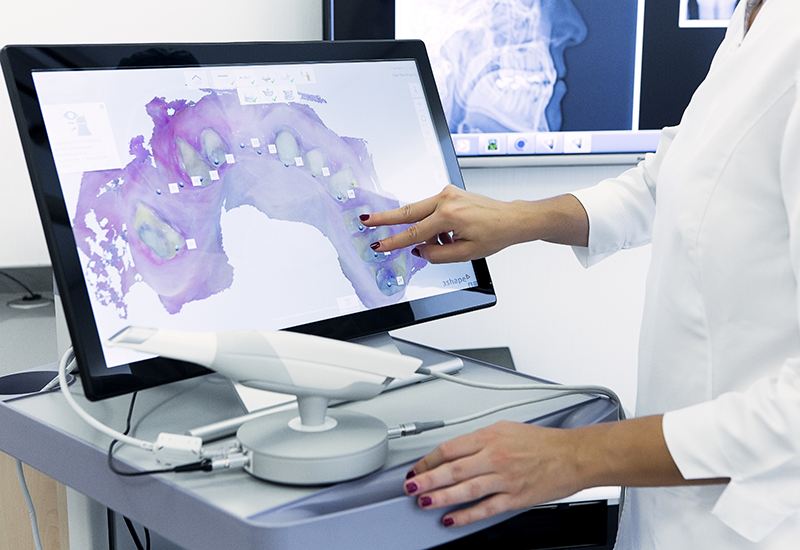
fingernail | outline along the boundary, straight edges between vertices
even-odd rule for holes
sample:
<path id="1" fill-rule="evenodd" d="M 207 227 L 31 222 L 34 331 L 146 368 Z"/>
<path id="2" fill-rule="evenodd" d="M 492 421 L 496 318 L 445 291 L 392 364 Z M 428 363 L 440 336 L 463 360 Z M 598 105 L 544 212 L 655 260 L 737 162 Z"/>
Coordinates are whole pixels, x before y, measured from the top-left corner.
<path id="1" fill-rule="evenodd" d="M 416 474 L 414 470 L 410 470 L 406 475 L 406 479 L 410 479 L 414 477 L 415 477 Z"/>
<path id="2" fill-rule="evenodd" d="M 432 500 L 431 497 L 427 496 L 422 496 L 424 497 L 421 497 L 419 502 L 420 506 L 424 507 L 428 507 L 432 504 Z"/>
<path id="3" fill-rule="evenodd" d="M 372 250 L 376 250 L 380 247 L 380 243 L 379 242 L 375 242 L 369 245 Z"/>
<path id="4" fill-rule="evenodd" d="M 411 250 L 411 254 L 417 257 L 421 257 L 420 251 L 416 248 L 415 248 Z"/>
<path id="5" fill-rule="evenodd" d="M 405 489 L 408 494 L 413 494 L 419 490 L 419 486 L 414 482 L 410 482 L 405 485 Z"/>
<path id="6" fill-rule="evenodd" d="M 361 221 L 365 221 L 369 220 L 370 216 L 369 214 L 362 214 L 358 217 Z"/>
<path id="7" fill-rule="evenodd" d="M 451 517 L 446 517 L 444 518 L 443 518 L 442 522 L 445 527 L 449 527 L 454 525 L 455 522 L 454 521 Z"/>

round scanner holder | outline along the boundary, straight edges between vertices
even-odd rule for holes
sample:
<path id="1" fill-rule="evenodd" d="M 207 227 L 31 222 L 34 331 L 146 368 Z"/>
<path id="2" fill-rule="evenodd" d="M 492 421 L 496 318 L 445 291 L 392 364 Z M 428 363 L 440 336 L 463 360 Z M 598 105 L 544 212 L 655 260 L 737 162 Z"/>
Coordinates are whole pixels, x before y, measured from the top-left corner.
<path id="1" fill-rule="evenodd" d="M 276 482 L 295 485 L 330 484 L 363 476 L 379 469 L 388 457 L 388 427 L 377 418 L 345 410 L 328 411 L 329 400 L 364 400 L 377 396 L 391 379 L 408 379 L 421 364 L 422 360 L 380 349 L 296 333 L 249 330 L 215 333 L 199 333 L 129 326 L 110 338 L 108 344 L 200 364 L 253 388 L 297 395 L 299 412 L 286 411 L 268 415 L 249 421 L 238 429 L 237 438 L 251 459 L 246 470 L 255 477 Z"/>
<path id="2" fill-rule="evenodd" d="M 237 439 L 250 458 L 246 471 L 257 478 L 273 482 L 295 485 L 311 485 L 330 484 L 357 478 L 373 472 L 382 467 L 388 457 L 388 428 L 381 420 L 365 414 L 342 410 L 328 411 L 327 416 L 323 405 L 323 421 L 315 425 L 307 425 L 302 422 L 309 400 L 319 401 L 318 397 L 300 398 L 298 402 L 301 416 L 295 411 L 285 411 L 256 418 L 242 425 L 237 432 Z M 315 402 L 313 406 L 318 413 L 319 405 Z"/>

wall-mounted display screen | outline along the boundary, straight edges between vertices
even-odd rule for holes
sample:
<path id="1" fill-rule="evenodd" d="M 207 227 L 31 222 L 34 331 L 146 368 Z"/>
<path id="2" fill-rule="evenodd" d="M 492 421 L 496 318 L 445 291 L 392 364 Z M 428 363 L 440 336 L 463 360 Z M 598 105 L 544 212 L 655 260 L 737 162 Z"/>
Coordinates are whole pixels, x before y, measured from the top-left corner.
<path id="1" fill-rule="evenodd" d="M 656 148 L 662 126 L 676 124 L 694 88 L 700 82 L 725 29 L 716 28 L 685 28 L 686 8 L 681 2 L 618 0 L 612 3 L 589 0 L 494 0 L 486 2 L 439 0 L 403 0 L 376 2 L 342 2 L 325 2 L 326 37 L 338 40 L 371 37 L 420 38 L 426 43 L 455 148 L 464 166 L 471 160 L 493 157 L 517 157 L 515 163 L 529 161 L 574 162 L 585 155 L 591 163 L 603 156 L 636 158 Z"/>

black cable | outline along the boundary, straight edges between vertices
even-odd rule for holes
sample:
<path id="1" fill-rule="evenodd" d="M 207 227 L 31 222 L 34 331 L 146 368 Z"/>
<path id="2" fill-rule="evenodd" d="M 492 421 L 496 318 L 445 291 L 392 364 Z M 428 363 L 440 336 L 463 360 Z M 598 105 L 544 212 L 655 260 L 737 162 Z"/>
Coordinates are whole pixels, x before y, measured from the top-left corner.
<path id="1" fill-rule="evenodd" d="M 126 477 L 133 477 L 163 473 L 179 473 L 195 471 L 212 471 L 212 460 L 208 458 L 203 459 L 197 462 L 162 469 L 138 471 L 126 471 L 120 470 L 114 465 L 113 456 L 113 451 L 119 440 L 114 439 L 109 446 L 107 454 L 107 463 L 110 470 L 115 474 Z M 122 435 L 128 435 L 131 428 L 131 422 L 134 406 L 138 392 L 133 392 L 126 421 L 126 428 Z"/>
<path id="2" fill-rule="evenodd" d="M 144 548 L 133 523 L 129 518 L 123 516 L 123 519 L 126 525 L 137 550 L 151 550 L 151 540 L 149 528 L 143 527 L 145 536 L 145 543 Z"/>
<path id="3" fill-rule="evenodd" d="M 27 301 L 38 300 L 42 298 L 42 294 L 35 293 L 26 285 L 16 278 L 7 273 L 3 271 L 0 271 L 0 275 L 3 275 L 8 278 L 15 282 L 22 287 L 27 291 L 29 295 L 22 298 L 22 299 Z"/>
<path id="4" fill-rule="evenodd" d="M 107 517 L 108 543 L 109 550 L 117 550 L 117 544 L 116 521 L 116 513 L 107 507 L 106 511 Z"/>
<path id="5" fill-rule="evenodd" d="M 144 548 L 131 520 L 127 517 L 123 516 L 124 521 L 132 538 L 137 550 L 150 550 L 151 545 L 149 528 L 144 527 L 146 545 Z M 126 420 L 126 427 L 123 433 L 125 435 L 129 434 L 131 427 L 132 417 L 135 403 L 138 392 L 134 392 L 132 395 Z M 116 471 L 112 464 L 111 457 L 113 453 L 113 447 L 119 441 L 113 440 L 109 448 L 109 465 L 112 471 Z"/>
<path id="6" fill-rule="evenodd" d="M 138 550 L 145 550 L 138 535 L 132 522 L 129 518 L 123 516 L 123 519 L 127 527 L 133 541 L 137 549 Z"/>
<path id="7" fill-rule="evenodd" d="M 183 473 L 195 471 L 212 471 L 212 463 L 211 459 L 206 458 L 196 462 L 163 469 L 136 471 L 126 471 L 120 470 L 113 464 L 113 449 L 118 440 L 114 440 L 109 447 L 107 457 L 107 462 L 110 470 L 117 475 L 128 477 L 133 477 L 150 475 L 164 473 Z"/>
<path id="8" fill-rule="evenodd" d="M 147 471 L 127 472 L 117 469 L 113 462 L 113 450 L 115 446 L 119 441 L 115 439 L 110 444 L 107 455 L 107 460 L 109 468 L 113 472 L 118 475 L 131 477 L 143 475 L 148 475 L 152 473 L 161 473 L 171 471 L 172 469 L 168 469 L 156 471 Z M 122 435 L 128 435 L 130 431 L 133 411 L 138 392 L 134 392 L 132 395 L 126 420 L 126 427 Z"/>
<path id="9" fill-rule="evenodd" d="M 138 391 L 132 393 L 132 395 L 126 420 L 126 428 L 122 435 L 128 435 L 131 428 L 132 416 L 136 399 L 138 395 Z"/>

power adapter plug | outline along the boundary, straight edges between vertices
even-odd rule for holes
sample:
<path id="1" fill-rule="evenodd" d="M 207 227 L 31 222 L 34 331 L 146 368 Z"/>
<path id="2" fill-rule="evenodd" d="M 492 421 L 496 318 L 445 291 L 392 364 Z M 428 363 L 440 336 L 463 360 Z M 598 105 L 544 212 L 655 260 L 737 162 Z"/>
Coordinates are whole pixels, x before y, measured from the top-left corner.
<path id="1" fill-rule="evenodd" d="M 199 461 L 202 459 L 202 446 L 203 442 L 201 438 L 197 437 L 178 434 L 164 433 L 160 433 L 154 445 L 153 452 L 155 458 L 158 463 L 169 466 Z"/>

